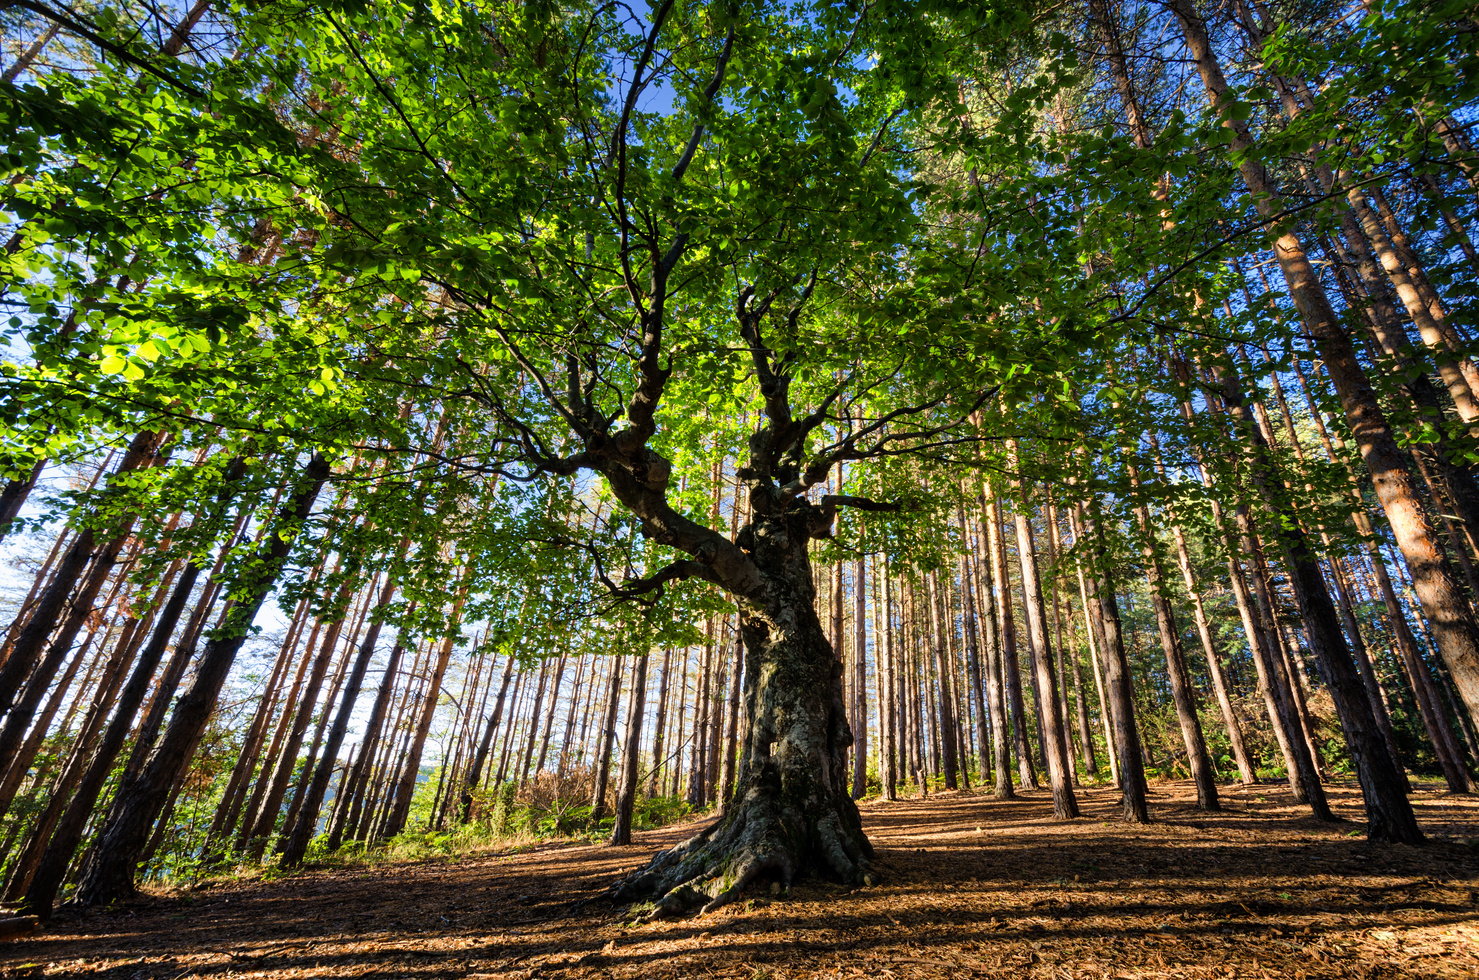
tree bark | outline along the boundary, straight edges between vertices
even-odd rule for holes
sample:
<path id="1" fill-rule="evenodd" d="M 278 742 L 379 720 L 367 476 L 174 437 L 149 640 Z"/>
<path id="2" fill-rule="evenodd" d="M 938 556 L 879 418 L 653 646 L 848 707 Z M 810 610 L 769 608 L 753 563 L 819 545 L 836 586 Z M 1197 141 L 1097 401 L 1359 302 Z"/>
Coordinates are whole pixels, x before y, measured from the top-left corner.
<path id="1" fill-rule="evenodd" d="M 384 622 L 383 618 L 376 616 L 372 620 L 342 686 L 339 705 L 327 737 L 313 767 L 313 775 L 295 802 L 296 811 L 290 825 L 284 828 L 285 835 L 279 846 L 282 866 L 293 867 L 301 864 L 316 830 L 325 795 L 338 761 L 337 756 L 348 729 L 354 704 L 360 692 Z M 375 606 L 376 610 L 388 607 L 396 588 L 395 577 L 388 572 Z M 409 542 L 402 540 L 401 551 L 405 550 Z M 340 783 L 341 793 L 347 779 Z"/>
<path id="2" fill-rule="evenodd" d="M 514 658 L 510 657 L 503 672 L 492 712 L 483 731 L 472 760 L 465 774 L 459 812 L 459 822 L 465 823 L 470 819 L 474 793 L 480 788 L 487 759 L 495 735 L 502 719 L 505 699 L 516 662 Z"/>
<path id="3" fill-rule="evenodd" d="M 847 749 L 851 743 L 842 690 L 842 666 L 819 621 L 807 545 L 817 519 L 805 509 L 764 500 L 740 538 L 748 547 L 760 580 L 737 592 L 746 653 L 745 698 L 750 724 L 742 751 L 735 797 L 719 820 L 689 841 L 658 855 L 648 867 L 619 882 L 613 890 L 617 898 L 653 898 L 657 915 L 714 907 L 731 900 L 756 879 L 773 878 L 783 887 L 810 873 L 852 884 L 863 883 L 872 853 L 848 787 Z"/>
<path id="4" fill-rule="evenodd" d="M 1420 844 L 1423 839 L 1405 792 L 1405 779 L 1387 747 L 1341 629 L 1339 618 L 1307 536 L 1295 515 L 1275 513 L 1269 524 L 1284 553 L 1293 589 L 1307 636 L 1335 705 L 1362 791 L 1369 823 L 1368 834 L 1374 840 Z M 1253 485 L 1271 505 L 1280 493 L 1267 458 L 1267 447 L 1253 425 L 1253 418 L 1243 399 L 1242 392 L 1230 375 L 1223 375 L 1223 399 L 1250 442 Z"/>
<path id="5" fill-rule="evenodd" d="M 1352 346 L 1298 237 L 1289 230 L 1274 233 L 1274 249 L 1295 306 L 1321 354 L 1380 501 L 1413 576 L 1415 588 L 1449 672 L 1473 720 L 1479 720 L 1479 629 L 1422 509 L 1409 466 Z M 1210 103 L 1223 115 L 1223 123 L 1233 134 L 1229 149 L 1241 156 L 1239 169 L 1260 213 L 1271 219 L 1279 208 L 1280 196 L 1266 169 L 1257 162 L 1247 125 L 1231 117 L 1228 86 L 1200 18 L 1189 0 L 1171 0 L 1171 7 L 1183 24 L 1187 44 L 1204 82 Z"/>
<path id="6" fill-rule="evenodd" d="M 639 752 L 647 682 L 648 654 L 637 656 L 629 702 L 627 723 L 623 743 L 622 758 L 612 834 L 609 843 L 613 846 L 630 845 L 634 808 L 639 779 Z"/>
<path id="7" fill-rule="evenodd" d="M 1092 505 L 1077 507 L 1076 539 L 1086 541 L 1092 550 L 1086 576 L 1087 596 L 1096 614 L 1094 620 L 1100 633 L 1099 644 L 1118 769 L 1123 818 L 1130 823 L 1149 823 L 1147 789 L 1140 737 L 1136 725 L 1130 678 L 1123 642 L 1119 612 L 1100 527 Z"/>
<path id="8" fill-rule="evenodd" d="M 852 699 L 852 727 L 854 731 L 852 793 L 854 799 L 861 799 L 867 791 L 868 757 L 869 745 L 868 738 L 867 661 L 866 572 L 866 560 L 860 557 L 854 565 L 854 649 Z"/>
<path id="9" fill-rule="evenodd" d="M 1013 745 L 1017 760 L 1019 782 L 1024 789 L 1037 789 L 1037 784 L 1026 728 L 1026 714 L 1018 664 L 1015 627 L 1011 600 L 1012 594 L 1001 525 L 999 501 L 988 489 L 986 521 L 989 536 L 999 633 L 1001 640 L 1000 650 L 1005 697 L 1010 714 Z"/>
<path id="10" fill-rule="evenodd" d="M 358 826 L 360 813 L 363 809 L 371 772 L 382 737 L 385 720 L 396 685 L 400 661 L 405 651 L 404 634 L 400 634 L 392 648 L 366 727 L 358 759 L 340 786 L 333 819 L 329 828 L 326 846 L 329 851 L 337 850 L 341 845 L 346 832 L 354 833 Z"/>
<path id="11" fill-rule="evenodd" d="M 65 810 L 57 815 L 55 826 L 48 831 L 43 825 L 33 830 L 33 840 L 45 843 L 45 849 L 37 856 L 33 874 L 17 872 L 10 883 L 12 891 L 25 888 L 22 904 L 26 910 L 45 919 L 49 917 L 71 861 L 98 799 L 123 748 L 136 716 L 146 695 L 155 670 L 161 661 L 185 606 L 192 595 L 200 569 L 192 561 L 186 567 L 155 623 L 154 631 L 135 664 L 115 706 L 111 721 L 87 762 L 86 768 Z M 23 857 L 20 862 L 22 868 L 29 862 Z"/>
<path id="12" fill-rule="evenodd" d="M 135 517 L 129 516 L 114 535 L 99 545 L 91 528 L 81 529 L 59 563 L 50 585 L 44 590 L 28 620 L 14 639 L 9 654 L 0 668 L 0 714 L 6 718 L 0 745 L 20 746 L 20 735 L 83 624 L 92 610 L 92 605 L 132 527 Z M 165 432 L 142 432 L 135 436 L 113 472 L 116 477 L 158 463 Z"/>
<path id="13" fill-rule="evenodd" d="M 1079 815 L 1067 754 L 1066 737 L 1044 610 L 1034 537 L 1029 517 L 1024 504 L 1016 509 L 1015 519 L 1019 562 L 1022 574 L 1025 612 L 1034 671 L 1038 680 L 1040 725 L 1044 754 L 1054 805 L 1054 816 L 1060 819 L 1071 819 Z M 1015 455 L 1015 442 L 1008 441 L 1009 452 Z"/>
<path id="14" fill-rule="evenodd" d="M 1209 810 L 1219 809 L 1215 774 L 1200 723 L 1198 699 L 1192 683 L 1175 616 L 1167 591 L 1165 571 L 1148 506 L 1141 504 L 1134 508 L 1140 530 L 1151 601 L 1173 701 L 1193 783 L 1196 787 L 1199 807 Z M 1130 464 L 1127 468 L 1132 486 L 1139 488 L 1140 482 L 1137 468 Z"/>
<path id="15" fill-rule="evenodd" d="M 415 720 L 409 745 L 400 762 L 400 775 L 387 808 L 387 815 L 380 833 L 381 837 L 394 837 L 405 828 L 409 814 L 421 765 L 421 760 L 441 693 L 442 683 L 457 641 L 457 636 L 446 636 L 442 641 L 421 699 L 420 711 Z M 465 584 L 460 587 L 448 620 L 454 629 L 460 626 L 463 608 L 468 592 Z"/>
<path id="16" fill-rule="evenodd" d="M 881 727 L 880 766 L 881 796 L 885 801 L 897 800 L 900 719 L 896 659 L 898 653 L 893 618 L 893 579 L 886 564 L 880 569 L 883 597 L 878 622 L 880 641 L 881 662 L 879 666 L 880 678 L 880 723 Z"/>
<path id="17" fill-rule="evenodd" d="M 935 573 L 929 573 L 924 580 L 929 626 L 929 644 L 936 675 L 938 695 L 936 716 L 938 729 L 938 739 L 945 790 L 958 789 L 958 772 L 961 764 L 957 754 L 957 730 L 958 720 L 951 691 L 952 670 L 945 635 L 946 628 L 942 598 Z"/>
<path id="18" fill-rule="evenodd" d="M 607 815 L 607 799 L 610 780 L 611 758 L 620 701 L 621 684 L 624 662 L 619 656 L 613 660 L 606 705 L 602 722 L 597 734 L 596 779 L 592 800 L 591 822 L 598 825 Z"/>
<path id="19" fill-rule="evenodd" d="M 963 538 L 964 554 L 960 563 L 961 587 L 966 668 L 978 722 L 975 729 L 978 772 L 983 785 L 991 781 L 991 724 L 979 641 L 981 624 L 978 617 L 976 600 L 977 588 L 973 572 L 974 554 L 963 507 L 957 507 L 957 521 Z"/>

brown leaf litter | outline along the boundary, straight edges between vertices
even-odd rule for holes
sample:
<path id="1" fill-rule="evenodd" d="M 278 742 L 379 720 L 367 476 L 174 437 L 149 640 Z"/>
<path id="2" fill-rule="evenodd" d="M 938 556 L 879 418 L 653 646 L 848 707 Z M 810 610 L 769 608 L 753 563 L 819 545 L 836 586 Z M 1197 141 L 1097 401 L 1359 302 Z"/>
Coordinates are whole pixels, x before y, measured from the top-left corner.
<path id="1" fill-rule="evenodd" d="M 341 978 L 705 978 L 743 980 L 1006 977 L 1051 980 L 1443 980 L 1479 977 L 1479 800 L 1419 789 L 1413 799 L 1432 842 L 1422 848 L 1363 841 L 1358 792 L 1346 786 L 1330 792 L 1344 823 L 1322 825 L 1303 816 L 1281 785 L 1225 788 L 1223 813 L 1196 811 L 1190 784 L 1168 782 L 1152 789 L 1153 825 L 1138 828 L 1119 822 L 1115 790 L 1085 789 L 1083 819 L 1056 823 L 1046 790 L 1003 803 L 969 791 L 863 805 L 865 824 L 877 848 L 882 881 L 862 890 L 807 882 L 780 899 L 766 893 L 697 919 L 638 924 L 631 911 L 596 897 L 614 878 L 695 830 L 695 823 L 642 834 L 630 849 L 553 843 L 530 851 L 364 868 L 311 870 L 275 881 L 234 882 L 203 890 L 179 890 L 106 911 L 63 911 L 40 935 L 0 948 L 0 977 L 104 977 L 122 980 Z"/>

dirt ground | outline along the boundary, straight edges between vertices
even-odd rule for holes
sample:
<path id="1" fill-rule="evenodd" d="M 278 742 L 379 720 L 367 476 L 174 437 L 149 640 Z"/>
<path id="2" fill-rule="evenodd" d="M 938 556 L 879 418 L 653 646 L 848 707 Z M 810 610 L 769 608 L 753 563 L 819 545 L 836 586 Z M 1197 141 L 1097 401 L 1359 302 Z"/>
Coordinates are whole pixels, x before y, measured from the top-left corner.
<path id="1" fill-rule="evenodd" d="M 1189 787 L 1173 783 L 1153 788 L 1154 825 L 1134 828 L 1118 822 L 1114 790 L 1085 790 L 1083 820 L 1054 823 L 1045 790 L 1006 803 L 963 792 L 862 807 L 884 880 L 859 891 L 819 884 L 798 885 L 787 898 L 758 897 L 697 919 L 641 924 L 597 895 L 614 877 L 693 831 L 695 824 L 646 833 L 631 849 L 558 844 L 523 853 L 305 873 L 269 882 L 243 882 L 160 896 L 107 912 L 62 912 L 46 933 L 0 948 L 0 977 L 98 977 L 158 980 L 201 978 L 735 978 L 739 980 L 1004 977 L 1069 978 L 1359 978 L 1373 980 L 1479 978 L 1479 799 L 1417 791 L 1418 816 L 1434 840 L 1426 847 L 1378 846 L 1362 841 L 1358 795 L 1348 788 L 1332 792 L 1339 812 L 1351 822 L 1322 826 L 1302 817 L 1280 786 L 1227 789 L 1225 812 L 1211 816 L 1188 807 Z"/>

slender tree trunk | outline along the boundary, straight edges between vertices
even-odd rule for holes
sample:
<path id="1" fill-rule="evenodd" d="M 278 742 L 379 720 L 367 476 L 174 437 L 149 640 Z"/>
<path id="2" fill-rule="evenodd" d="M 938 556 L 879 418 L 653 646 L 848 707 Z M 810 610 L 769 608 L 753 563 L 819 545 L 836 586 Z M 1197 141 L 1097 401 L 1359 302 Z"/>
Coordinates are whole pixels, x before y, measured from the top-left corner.
<path id="1" fill-rule="evenodd" d="M 939 741 L 945 790 L 958 789 L 958 771 L 961 763 L 957 756 L 957 720 L 950 691 L 952 673 L 945 636 L 944 610 L 935 577 L 933 572 L 924 578 L 925 593 L 930 629 L 929 642 L 938 682 L 937 718 L 939 729 Z"/>
<path id="2" fill-rule="evenodd" d="M 512 706 L 507 731 L 501 741 L 501 750 L 498 764 L 495 770 L 493 785 L 497 787 L 503 787 L 508 774 L 508 765 L 517 730 L 527 688 L 525 682 L 528 676 L 526 672 L 520 670 L 515 681 L 515 688 L 512 698 Z"/>
<path id="3" fill-rule="evenodd" d="M 415 720 L 408 748 L 402 759 L 400 775 L 387 809 L 387 815 L 381 833 L 381 837 L 392 837 L 400 833 L 406 826 L 420 770 L 421 760 L 441 693 L 442 683 L 458 638 L 449 635 L 442 640 L 422 697 L 421 710 Z M 460 588 L 448 620 L 452 626 L 460 626 L 463 607 L 468 594 L 464 572 L 464 583 Z"/>
<path id="4" fill-rule="evenodd" d="M 883 600 L 879 614 L 879 629 L 881 658 L 880 671 L 880 720 L 883 737 L 880 755 L 881 794 L 884 800 L 893 801 L 897 799 L 899 749 L 900 745 L 900 701 L 896 666 L 897 638 L 893 622 L 893 581 L 886 564 L 881 565 L 879 578 L 883 580 Z"/>
<path id="5" fill-rule="evenodd" d="M 1198 806 L 1209 811 L 1219 809 L 1215 775 L 1200 723 L 1198 701 L 1181 643 L 1179 630 L 1167 591 L 1164 568 L 1148 507 L 1142 504 L 1134 508 L 1142 537 L 1142 549 L 1161 649 L 1166 661 L 1168 679 L 1192 779 L 1197 790 Z M 1138 470 L 1130 464 L 1127 468 L 1132 486 L 1138 488 L 1140 484 Z"/>
<path id="6" fill-rule="evenodd" d="M 576 672 L 572 688 L 572 694 L 566 711 L 561 748 L 556 771 L 561 777 L 565 774 L 569 761 L 577 707 L 590 681 L 586 656 L 580 654 L 576 659 Z"/>
<path id="7" fill-rule="evenodd" d="M 0 669 L 0 714 L 6 717 L 0 733 L 0 746 L 20 746 L 22 733 L 31 720 L 31 715 L 92 609 L 93 603 L 127 538 L 135 518 L 129 517 L 111 538 L 98 545 L 92 529 L 82 529 L 58 564 L 51 585 L 43 592 L 30 616 L 12 642 L 10 652 Z M 135 436 L 114 471 L 114 478 L 158 463 L 164 432 L 144 432 Z"/>
<path id="8" fill-rule="evenodd" d="M 1078 505 L 1075 539 L 1087 541 L 1092 550 L 1092 561 L 1086 576 L 1087 597 L 1096 614 L 1093 619 L 1100 633 L 1099 644 L 1105 680 L 1105 686 L 1122 797 L 1122 812 L 1125 820 L 1134 823 L 1149 823 L 1146 780 L 1140 739 L 1136 724 L 1129 669 L 1123 643 L 1119 612 L 1101 530 L 1090 506 Z"/>
<path id="9" fill-rule="evenodd" d="M 721 810 L 730 804 L 736 782 L 739 745 L 743 736 L 739 728 L 743 723 L 740 714 L 742 687 L 742 678 L 745 664 L 743 642 L 740 632 L 736 630 L 732 662 L 733 666 L 729 692 L 727 712 L 728 718 L 727 730 L 728 734 L 724 747 L 724 766 L 721 790 L 718 798 Z"/>
<path id="10" fill-rule="evenodd" d="M 866 560 L 860 557 L 854 566 L 854 652 L 852 729 L 854 734 L 852 795 L 854 799 L 861 799 L 867 792 L 868 757 L 869 747 L 868 704 L 866 688 L 868 643 L 866 607 Z"/>
<path id="11" fill-rule="evenodd" d="M 1053 582 L 1055 621 L 1061 623 L 1058 627 L 1060 675 L 1060 683 L 1064 687 L 1066 703 L 1067 672 L 1071 671 L 1075 693 L 1073 722 L 1068 720 L 1069 708 L 1064 706 L 1065 725 L 1077 725 L 1078 755 L 1083 760 L 1085 771 L 1089 776 L 1097 776 L 1097 767 L 1079 654 L 1073 648 L 1072 637 L 1074 632 L 1071 596 L 1064 604 L 1060 614 L 1060 584 L 1062 573 L 1061 559 L 1063 550 L 1058 508 L 1049 500 L 1045 509 L 1049 532 L 1049 560 L 1055 571 Z"/>
<path id="12" fill-rule="evenodd" d="M 1006 698 L 1011 717 L 1014 749 L 1017 759 L 1019 783 L 1026 789 L 1037 789 L 1037 784 L 1026 727 L 1026 713 L 1018 665 L 1015 625 L 1012 612 L 1010 579 L 1007 567 L 1004 537 L 1002 533 L 998 501 L 989 488 L 986 521 L 990 538 L 999 632 L 1001 639 L 1001 658 Z"/>
<path id="13" fill-rule="evenodd" d="M 957 519 L 965 546 L 960 568 L 963 611 L 963 631 L 968 679 L 978 722 L 975 730 L 977 761 L 980 782 L 984 785 L 991 781 L 991 729 L 993 725 L 987 700 L 985 677 L 981 664 L 980 627 L 976 602 L 977 589 L 973 571 L 974 555 L 963 507 L 957 507 Z"/>
<path id="14" fill-rule="evenodd" d="M 7 536 L 45 467 L 46 460 L 38 460 L 34 464 L 30 473 L 22 478 L 7 481 L 3 490 L 0 490 L 0 542 Z M 56 29 L 54 24 L 51 31 Z"/>
<path id="15" fill-rule="evenodd" d="M 597 824 L 607 816 L 607 799 L 610 780 L 611 757 L 615 736 L 616 723 L 620 700 L 623 660 L 618 657 L 613 660 L 603 721 L 598 732 L 598 744 L 596 756 L 596 780 L 592 800 L 591 822 Z"/>
<path id="16" fill-rule="evenodd" d="M 1100 708 L 1100 721 L 1105 740 L 1106 756 L 1112 781 L 1118 786 L 1120 780 L 1112 720 L 1113 708 L 1107 695 L 1104 680 L 1102 644 L 1105 631 L 1100 619 L 1100 609 L 1097 603 L 1090 603 L 1087 578 L 1081 558 L 1076 563 L 1076 575 L 1086 626 L 1086 637 L 1089 648 L 1090 665 L 1093 671 Z M 1080 538 L 1075 511 L 1069 511 L 1076 541 Z"/>
<path id="17" fill-rule="evenodd" d="M 1044 741 L 1043 751 L 1054 801 L 1054 815 L 1061 820 L 1079 816 L 1067 755 L 1065 733 L 1044 610 L 1032 527 L 1024 506 L 1017 509 L 1015 518 L 1018 547 L 1018 557 L 1023 579 L 1024 604 L 1034 669 L 1038 681 L 1040 729 Z M 1015 455 L 1015 444 L 1009 441 L 1009 451 Z"/>
<path id="18" fill-rule="evenodd" d="M 1288 284 L 1292 300 L 1323 359 L 1380 501 L 1413 576 L 1415 587 L 1441 654 L 1472 719 L 1479 719 L 1479 631 L 1459 585 L 1424 515 L 1409 467 L 1352 346 L 1297 235 L 1283 230 L 1274 239 L 1275 254 Z M 1189 0 L 1171 0 L 1170 6 L 1181 20 L 1189 49 L 1201 75 L 1211 103 L 1223 114 L 1223 124 L 1233 133 L 1229 148 L 1241 157 L 1239 169 L 1260 213 L 1271 218 L 1280 206 L 1280 194 L 1253 149 L 1247 125 L 1232 118 L 1228 88 L 1202 22 Z"/>
<path id="19" fill-rule="evenodd" d="M 664 757 L 665 745 L 664 740 L 666 724 L 666 716 L 669 705 L 669 691 L 672 667 L 672 648 L 664 648 L 657 706 L 654 721 L 653 748 L 653 760 L 650 781 L 646 791 L 648 796 L 657 796 L 666 762 Z"/>
<path id="20" fill-rule="evenodd" d="M 992 738 L 991 758 L 993 793 L 996 799 L 1010 799 L 1016 797 L 1013 786 L 1010 732 L 1002 658 L 1002 644 L 998 628 L 1000 616 L 995 604 L 998 590 L 996 586 L 987 497 L 983 490 L 979 499 L 982 519 L 977 523 L 975 565 L 984 641 L 986 695 Z"/>
<path id="21" fill-rule="evenodd" d="M 134 894 L 134 876 L 152 824 L 169 805 L 181 782 L 207 725 L 227 675 L 255 617 L 276 584 L 298 534 L 331 470 L 324 456 L 315 454 L 305 467 L 290 498 L 283 505 L 272 529 L 252 564 L 242 575 L 241 594 L 248 597 L 236 602 L 223 625 L 208 642 L 200 658 L 192 684 L 181 697 L 157 746 L 137 778 L 122 785 L 92 853 L 79 878 L 77 901 L 86 905 L 104 904 Z"/>
<path id="22" fill-rule="evenodd" d="M 471 818 L 471 808 L 474 801 L 474 794 L 480 787 L 488 755 L 502 719 L 505 700 L 516 662 L 511 656 L 505 666 L 492 712 L 484 729 L 472 761 L 467 768 L 460 801 L 459 822 L 465 823 Z"/>
<path id="23" fill-rule="evenodd" d="M 557 659 L 554 677 L 550 687 L 550 699 L 548 709 L 545 713 L 544 722 L 539 741 L 539 751 L 532 768 L 535 774 L 546 771 L 546 764 L 555 718 L 558 713 L 559 697 L 569 657 L 568 653 L 562 653 Z"/>
<path id="24" fill-rule="evenodd" d="M 1231 699 L 1228 682 L 1206 612 L 1202 594 L 1196 584 L 1184 530 L 1174 511 L 1168 514 L 1176 551 L 1177 562 L 1185 589 L 1192 603 L 1193 619 L 1208 667 L 1208 672 L 1229 739 L 1229 748 L 1243 783 L 1249 785 L 1257 783 L 1257 769 L 1246 743 L 1241 724 Z M 1152 431 L 1149 438 L 1157 471 L 1164 481 L 1166 475 L 1158 440 Z"/>
<path id="25" fill-rule="evenodd" d="M 1305 532 L 1295 517 L 1278 515 L 1270 524 L 1286 556 L 1290 579 L 1309 641 L 1333 699 L 1362 790 L 1368 818 L 1370 839 L 1419 844 L 1423 839 L 1405 792 L 1405 778 L 1389 753 L 1340 626 L 1339 618 Z M 1231 376 L 1223 376 L 1223 398 L 1250 440 L 1254 487 L 1268 500 L 1277 499 L 1279 491 L 1268 469 L 1263 441 L 1253 426 L 1252 416 Z"/>
<path id="26" fill-rule="evenodd" d="M 639 751 L 647 682 L 648 655 L 642 654 L 636 658 L 634 675 L 631 684 L 627 723 L 623 743 L 622 767 L 620 773 L 612 835 L 609 842 L 613 846 L 630 845 L 634 807 L 639 778 Z"/>
<path id="27" fill-rule="evenodd" d="M 284 835 L 279 845 L 281 865 L 293 868 L 301 864 L 317 828 L 320 812 L 328 787 L 338 763 L 338 754 L 349 726 L 354 705 L 360 692 L 384 622 L 383 617 L 372 615 L 371 622 L 342 686 L 339 706 L 322 748 L 312 766 L 313 775 L 295 801 L 293 818 L 284 828 Z M 387 574 L 374 609 L 379 610 L 388 607 L 395 593 L 396 585 L 393 575 Z M 348 772 L 340 784 L 340 794 L 342 798 Z M 404 552 L 409 542 L 403 540 L 400 551 Z"/>
<path id="28" fill-rule="evenodd" d="M 404 631 L 397 639 L 389 656 L 365 730 L 358 759 L 349 771 L 339 789 L 334 816 L 329 828 L 326 846 L 329 851 L 336 851 L 341 845 L 347 832 L 356 838 L 377 754 L 382 741 L 386 717 L 397 682 L 400 663 L 405 651 Z"/>
<path id="29" fill-rule="evenodd" d="M 191 598 L 200 569 L 190 562 L 180 578 L 155 623 L 154 632 L 135 663 L 114 710 L 113 718 L 86 762 L 83 774 L 64 810 L 56 812 L 54 827 L 49 827 L 46 818 L 33 832 L 33 843 L 46 846 L 35 858 L 35 866 L 29 873 L 21 870 L 12 875 L 11 892 L 18 893 L 25 888 L 23 902 L 27 914 L 48 918 L 87 823 L 120 754 L 151 681 L 187 602 Z M 22 868 L 31 862 L 22 857 Z"/>

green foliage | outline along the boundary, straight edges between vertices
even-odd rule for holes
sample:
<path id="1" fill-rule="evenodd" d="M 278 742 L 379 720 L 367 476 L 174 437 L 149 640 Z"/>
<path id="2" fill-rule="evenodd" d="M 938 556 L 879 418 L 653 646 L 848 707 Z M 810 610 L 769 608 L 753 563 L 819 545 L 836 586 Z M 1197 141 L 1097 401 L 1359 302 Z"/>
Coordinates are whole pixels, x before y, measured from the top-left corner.
<path id="1" fill-rule="evenodd" d="M 97 462 L 139 432 L 165 432 L 170 459 L 112 480 L 37 494 L 26 522 L 115 532 L 130 521 L 147 557 L 130 570 L 136 586 L 155 582 L 177 559 L 221 563 L 227 596 L 245 596 L 262 572 L 258 534 L 292 534 L 271 515 L 314 451 L 334 469 L 275 593 L 329 617 L 377 575 L 394 584 L 396 600 L 374 614 L 409 639 L 462 636 L 463 622 L 482 626 L 475 655 L 530 661 L 579 649 L 630 655 L 699 642 L 696 622 L 734 608 L 736 590 L 690 574 L 641 592 L 631 587 L 688 558 L 712 568 L 758 488 L 801 502 L 826 489 L 898 505 L 899 513 L 842 511 L 819 562 L 881 554 L 894 570 L 947 569 L 966 545 L 952 520 L 990 488 L 1020 512 L 1051 500 L 1091 500 L 1101 540 L 1074 543 L 1050 572 L 1069 584 L 1079 565 L 1113 572 L 1132 635 L 1149 635 L 1144 556 L 1172 554 L 1164 524 L 1185 526 L 1199 583 L 1225 578 L 1225 510 L 1254 501 L 1267 530 L 1296 517 L 1329 537 L 1331 556 L 1360 558 L 1347 466 L 1359 463 L 1338 406 L 1319 390 L 1295 392 L 1317 369 L 1284 290 L 1257 266 L 1273 227 L 1296 227 L 1313 240 L 1337 228 L 1342 193 L 1298 194 L 1275 223 L 1261 217 L 1242 189 L 1239 166 L 1252 161 L 1295 189 L 1311 184 L 1304 162 L 1335 160 L 1342 182 L 1433 181 L 1432 201 L 1407 209 L 1461 329 L 1474 327 L 1473 284 L 1435 239 L 1440 207 L 1469 206 L 1433 122 L 1479 101 L 1479 68 L 1463 2 L 1373 3 L 1332 23 L 1322 4 L 1288 4 L 1271 35 L 1217 40 L 1243 58 L 1217 108 L 1143 65 L 1143 131 L 1097 65 L 1104 40 L 1076 7 L 1000 3 L 661 2 L 650 5 L 281 0 L 213 9 L 220 48 L 169 60 L 146 48 L 136 10 L 98 4 L 96 39 L 63 38 L 59 66 L 0 86 L 0 213 L 9 241 L 0 262 L 9 342 L 0 357 L 0 479 L 26 478 L 39 461 Z M 1381 395 L 1410 446 L 1440 443 L 1460 467 L 1479 459 L 1467 425 L 1406 410 L 1404 385 L 1431 368 L 1420 352 L 1408 366 L 1370 359 Z M 497 795 L 487 802 L 486 833 L 572 834 L 589 826 L 589 799 L 567 786 L 538 799 Z M 183 877 L 217 776 L 240 746 L 210 740 L 167 839 L 160 873 Z M 1176 773 L 1177 739 L 1154 650 L 1132 651 L 1152 750 Z M 1248 430 L 1220 407 L 1232 391 L 1270 407 L 1276 443 L 1255 467 Z M 1207 604 L 1233 672 L 1248 673 L 1227 595 L 1212 587 Z M 1122 14 L 1126 42 L 1165 44 L 1158 10 L 1131 5 Z M 1319 96 L 1288 112 L 1275 77 L 1319 79 Z M 457 833 L 399 837 L 392 847 L 437 854 L 463 846 Z M 30 14 L 6 9 L 0 25 L 19 38 L 42 28 Z M 678 805 L 649 800 L 638 822 L 680 817 Z M 1308 447 L 1332 435 L 1330 460 L 1296 451 L 1289 434 Z M 763 447 L 783 434 L 795 440 L 768 460 Z M 1258 136 L 1236 150 L 1235 123 Z"/>

